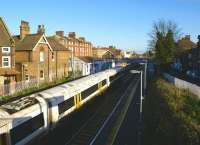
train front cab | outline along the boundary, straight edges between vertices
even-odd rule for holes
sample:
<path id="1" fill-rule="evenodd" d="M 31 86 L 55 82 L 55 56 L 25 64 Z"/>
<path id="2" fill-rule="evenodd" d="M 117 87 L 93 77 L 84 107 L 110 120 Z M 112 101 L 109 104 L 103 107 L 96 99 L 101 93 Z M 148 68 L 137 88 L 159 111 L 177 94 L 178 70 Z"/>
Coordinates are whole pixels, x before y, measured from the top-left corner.
<path id="1" fill-rule="evenodd" d="M 9 114 L 9 121 L 5 127 L 4 126 L 4 132 L 1 132 L 1 142 L 6 145 L 24 145 L 31 141 L 33 139 L 44 131 L 47 130 L 47 108 L 46 104 L 40 103 L 37 101 L 33 104 L 28 104 L 27 101 L 28 100 L 20 102 L 21 100 L 18 102 L 12 102 L 12 109 L 10 104 L 3 105 L 3 109 L 7 110 Z M 23 106 L 22 108 L 18 108 L 19 106 L 21 107 L 22 103 L 28 106 Z M 7 120 L 7 117 L 3 118 L 2 119 L 3 121 Z M 6 133 L 5 131 L 6 129 L 7 131 Z M 3 129 L 2 127 L 1 130 Z"/>

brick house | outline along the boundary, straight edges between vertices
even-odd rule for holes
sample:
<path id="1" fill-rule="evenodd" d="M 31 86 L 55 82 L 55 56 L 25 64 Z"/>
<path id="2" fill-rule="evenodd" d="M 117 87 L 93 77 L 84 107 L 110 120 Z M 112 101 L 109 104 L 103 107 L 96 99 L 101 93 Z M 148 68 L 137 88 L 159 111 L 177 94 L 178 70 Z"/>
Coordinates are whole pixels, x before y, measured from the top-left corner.
<path id="1" fill-rule="evenodd" d="M 179 62 L 181 64 L 181 68 L 182 72 L 186 73 L 188 71 L 192 71 L 196 73 L 196 75 L 200 75 L 200 36 L 198 36 L 199 42 L 198 41 L 197 46 L 195 43 L 191 42 L 190 41 L 188 37 L 181 40 L 182 41 L 187 41 L 187 43 L 184 43 L 184 51 L 181 53 L 177 54 L 175 61 L 175 63 Z"/>
<path id="2" fill-rule="evenodd" d="M 93 48 L 93 56 L 97 58 L 108 59 L 118 59 L 122 58 L 122 55 L 121 50 L 109 47 L 104 47 L 100 48 Z"/>
<path id="3" fill-rule="evenodd" d="M 6 25 L 1 17 L 0 18 L 0 95 L 7 94 L 14 91 L 16 79 L 16 75 L 17 73 L 15 69 L 15 45 L 14 40 L 13 40 L 11 35 Z"/>
<path id="4" fill-rule="evenodd" d="M 84 37 L 81 37 L 77 38 L 75 32 L 70 32 L 66 38 L 64 35 L 64 31 L 58 31 L 57 30 L 56 35 L 59 39 L 59 42 L 62 44 L 68 49 L 72 51 L 72 56 L 93 56 L 92 50 L 92 46 L 91 42 L 86 41 Z"/>
<path id="5" fill-rule="evenodd" d="M 65 48 L 65 46 L 59 43 L 56 37 L 52 36 L 54 37 L 48 37 L 47 39 L 50 45 L 53 50 L 54 57 L 55 61 L 55 72 L 54 76 L 58 77 L 59 79 L 59 77 L 68 76 L 69 66 L 70 68 L 70 63 L 71 51 Z"/>
<path id="6" fill-rule="evenodd" d="M 20 30 L 20 35 L 14 36 L 13 37 L 15 41 L 16 45 L 16 53 L 15 51 L 16 57 L 16 68 L 20 73 L 17 77 L 17 81 L 26 81 L 35 80 L 39 82 L 44 81 L 51 81 L 53 78 L 53 74 L 55 74 L 55 61 L 53 49 L 51 47 L 45 35 L 44 36 L 45 30 L 43 25 L 39 25 L 38 28 L 38 32 L 34 34 L 30 34 L 30 30 L 29 23 L 25 21 L 21 21 Z"/>

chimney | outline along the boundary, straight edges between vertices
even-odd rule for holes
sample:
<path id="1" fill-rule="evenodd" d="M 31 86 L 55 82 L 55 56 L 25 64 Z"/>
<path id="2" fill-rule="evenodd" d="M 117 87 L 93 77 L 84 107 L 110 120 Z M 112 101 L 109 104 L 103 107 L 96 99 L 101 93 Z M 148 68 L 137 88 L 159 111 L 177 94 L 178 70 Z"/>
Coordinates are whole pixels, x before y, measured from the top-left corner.
<path id="1" fill-rule="evenodd" d="M 69 32 L 68 37 L 72 39 L 75 39 L 76 37 L 76 36 L 75 32 Z"/>
<path id="2" fill-rule="evenodd" d="M 30 30 L 29 23 L 25 21 L 21 21 L 20 30 L 20 38 L 21 40 L 25 38 L 30 32 Z"/>
<path id="3" fill-rule="evenodd" d="M 37 33 L 40 34 L 44 34 L 45 32 L 45 30 L 44 25 L 38 25 L 38 28 Z"/>
<path id="4" fill-rule="evenodd" d="M 185 38 L 189 40 L 190 40 L 190 35 L 186 35 Z"/>
<path id="5" fill-rule="evenodd" d="M 62 37 L 60 38 L 64 38 L 64 31 L 56 31 L 56 35 Z"/>

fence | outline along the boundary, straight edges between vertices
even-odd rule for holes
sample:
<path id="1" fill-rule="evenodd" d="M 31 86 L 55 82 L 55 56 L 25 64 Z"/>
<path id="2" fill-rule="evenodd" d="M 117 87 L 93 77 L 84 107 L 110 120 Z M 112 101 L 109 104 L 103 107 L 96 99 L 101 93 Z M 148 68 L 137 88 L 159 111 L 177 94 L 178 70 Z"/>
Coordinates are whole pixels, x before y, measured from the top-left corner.
<path id="1" fill-rule="evenodd" d="M 0 100 L 1 100 L 3 96 L 7 96 L 16 95 L 20 94 L 20 92 L 26 93 L 27 92 L 34 91 L 32 90 L 36 91 L 41 88 L 46 87 L 49 85 L 53 85 L 58 83 L 62 81 L 66 81 L 63 79 L 66 78 L 70 76 L 68 73 L 63 73 L 62 71 L 64 70 L 61 70 L 57 72 L 62 72 L 60 73 L 51 73 L 48 80 L 45 80 L 31 79 L 27 81 L 13 82 L 6 84 L 0 84 Z M 80 74 L 75 74 L 74 78 L 75 77 L 80 77 Z"/>
<path id="2" fill-rule="evenodd" d="M 186 81 L 175 77 L 166 73 L 163 74 L 166 79 L 170 82 L 172 83 L 177 87 L 183 89 L 187 89 L 191 92 L 196 95 L 200 98 L 200 86 L 197 85 Z"/>

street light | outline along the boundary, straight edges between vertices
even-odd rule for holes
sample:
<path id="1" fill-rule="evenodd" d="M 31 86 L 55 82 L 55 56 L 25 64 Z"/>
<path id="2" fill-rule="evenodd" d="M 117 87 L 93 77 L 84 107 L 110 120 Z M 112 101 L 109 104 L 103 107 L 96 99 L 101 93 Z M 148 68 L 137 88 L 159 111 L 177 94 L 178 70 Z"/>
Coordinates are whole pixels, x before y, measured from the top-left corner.
<path id="1" fill-rule="evenodd" d="M 141 78 L 141 85 L 140 89 L 141 93 L 140 98 L 140 116 L 142 112 L 142 105 L 143 95 L 142 91 L 143 89 L 142 85 L 143 87 L 142 79 L 143 81 L 143 71 L 133 70 L 129 71 L 134 74 L 140 74 Z M 140 118 L 141 120 L 141 115 Z"/>
<path id="2" fill-rule="evenodd" d="M 145 65 L 144 79 L 144 96 L 146 92 L 146 88 L 147 76 L 147 61 L 146 59 L 145 63 L 140 63 L 141 65 Z"/>
<path id="3" fill-rule="evenodd" d="M 138 133 L 138 143 L 136 144 L 141 145 L 141 136 L 142 122 L 142 103 L 143 97 L 142 93 L 143 87 L 142 88 L 143 76 L 143 71 L 141 70 L 142 71 L 134 70 L 129 71 L 134 74 L 140 74 L 141 78 L 141 85 L 140 89 L 141 87 L 140 91 L 141 89 L 140 102 L 140 109 L 139 124 L 139 128 L 140 126 Z"/>

